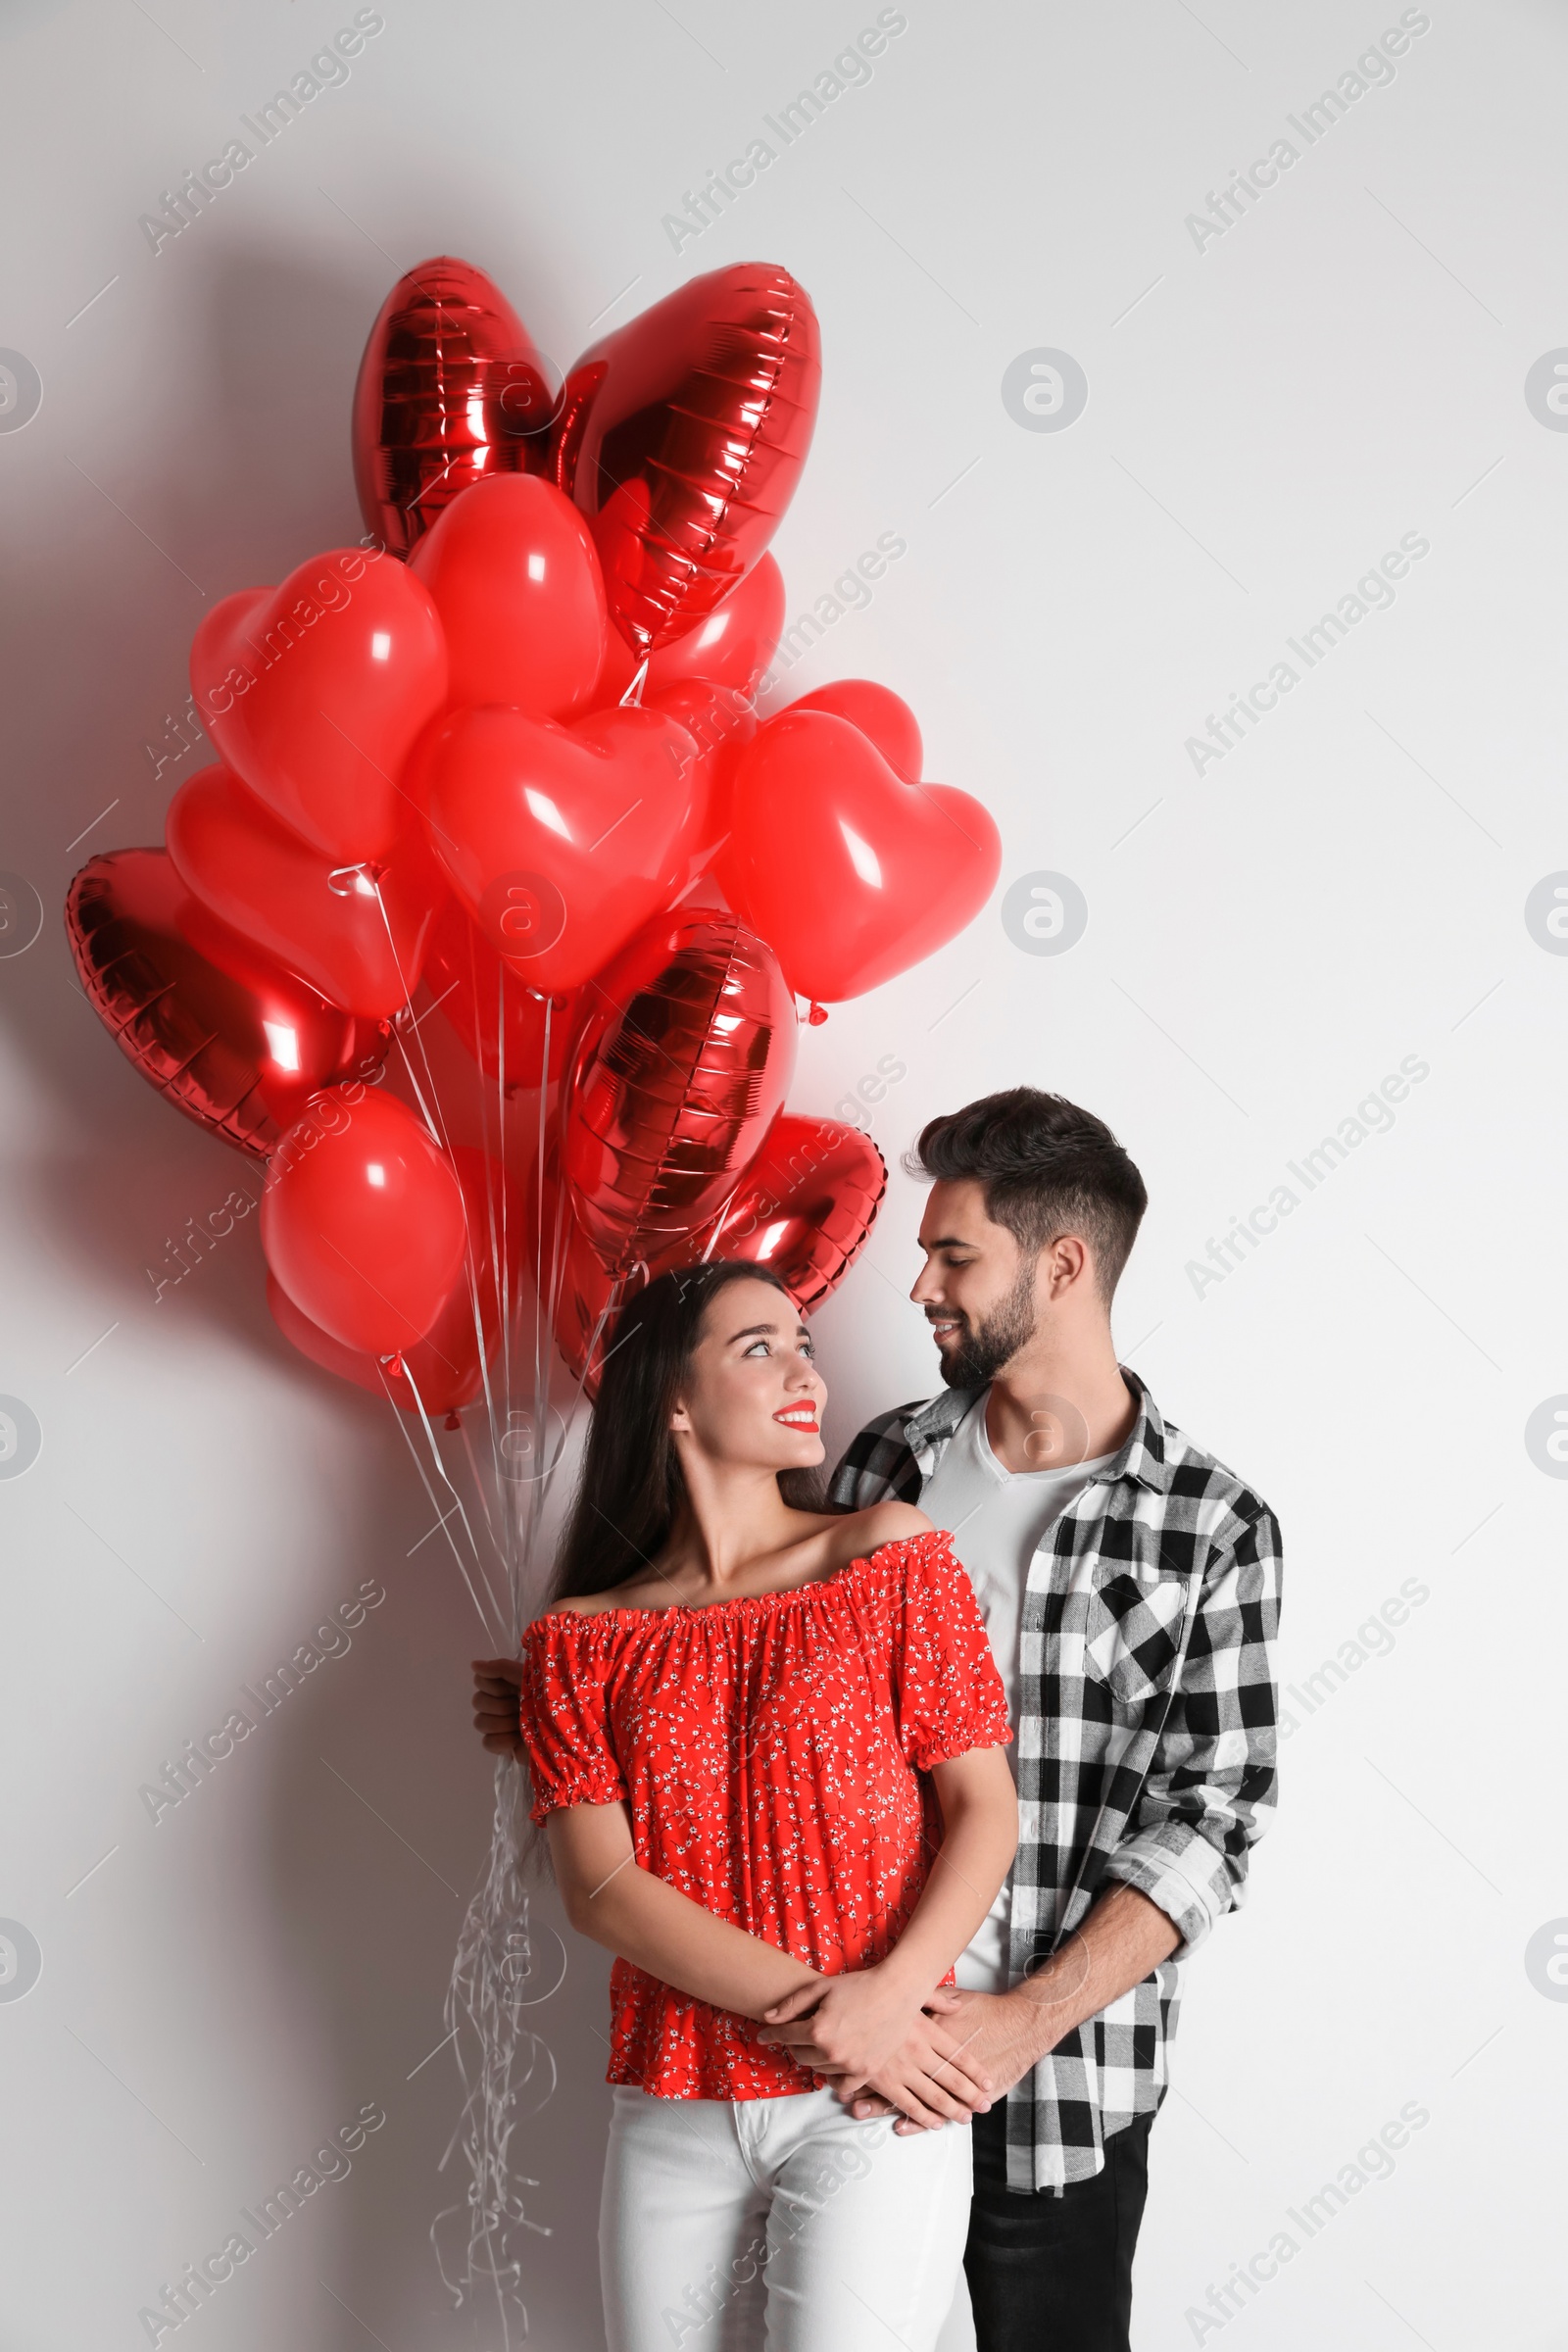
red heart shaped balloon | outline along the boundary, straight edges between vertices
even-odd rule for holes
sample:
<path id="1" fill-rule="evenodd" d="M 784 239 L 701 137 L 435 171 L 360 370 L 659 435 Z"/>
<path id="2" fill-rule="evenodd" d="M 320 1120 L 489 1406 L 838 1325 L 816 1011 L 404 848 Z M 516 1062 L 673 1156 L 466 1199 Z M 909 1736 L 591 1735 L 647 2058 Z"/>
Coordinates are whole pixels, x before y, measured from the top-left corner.
<path id="1" fill-rule="evenodd" d="M 141 1075 L 182 1112 L 242 1152 L 266 1158 L 317 1090 L 348 1077 L 368 1078 L 381 1068 L 390 1041 L 389 1026 L 346 1014 L 197 906 L 163 851 L 135 848 L 94 858 L 73 880 L 66 905 L 66 928 L 85 994 L 118 1045 Z"/>
<path id="2" fill-rule="evenodd" d="M 738 761 L 731 797 L 731 833 L 714 868 L 730 904 L 773 945 L 794 989 L 817 1002 L 840 1001 L 862 993 L 917 963 L 963 928 L 986 902 L 1000 870 L 1002 841 L 984 806 L 956 788 L 904 782 L 858 727 L 826 711 L 788 710 L 764 724 Z"/>
<path id="3" fill-rule="evenodd" d="M 482 482 L 445 511 L 412 555 L 409 567 L 427 587 L 440 617 L 450 657 L 449 697 L 454 706 L 506 703 L 536 716 L 566 720 L 604 700 L 595 690 L 611 635 L 601 574 L 592 540 L 578 510 L 553 484 L 530 476 L 509 475 Z"/>
<path id="4" fill-rule="evenodd" d="M 810 443 L 820 387 L 819 333 L 809 299 L 789 272 L 769 265 L 740 264 L 696 278 L 600 341 L 576 362 L 564 388 L 553 443 L 554 478 L 591 519 L 612 617 L 639 659 L 704 618 L 761 557 L 788 504 Z"/>
<path id="5" fill-rule="evenodd" d="M 613 1274 L 662 1255 L 717 1213 L 751 1162 L 784 1100 L 795 1061 L 798 1026 L 792 999 L 772 951 L 732 915 L 710 910 L 663 915 L 645 927 L 585 994 L 582 1022 L 571 1049 L 561 1096 L 561 1165 L 570 1204 L 606 1268 Z"/>
<path id="6" fill-rule="evenodd" d="M 440 624 L 429 592 L 404 565 L 352 549 L 330 551 L 299 566 L 278 588 L 244 590 L 223 600 L 201 621 L 189 662 L 194 696 L 204 726 L 225 761 L 276 815 L 335 864 L 383 858 L 389 853 L 407 815 L 397 778 L 416 737 L 446 701 L 448 663 Z"/>
<path id="7" fill-rule="evenodd" d="M 483 936 L 526 984 L 552 996 L 577 988 L 690 879 L 691 855 L 700 844 L 704 814 L 697 750 L 674 718 L 634 707 L 595 714 L 568 728 L 507 709 L 485 708 L 454 713 L 420 755 L 435 849 Z"/>
<path id="8" fill-rule="evenodd" d="M 784 1115 L 779 1115 L 722 1215 L 664 1264 L 690 1264 L 702 1258 L 744 1261 L 766 1268 L 782 1280 L 804 1314 L 810 1314 L 838 1286 L 865 1244 L 887 1187 L 887 1168 L 877 1146 L 860 1129 L 845 1123 Z"/>
<path id="9" fill-rule="evenodd" d="M 785 586 L 777 563 L 770 553 L 763 555 L 704 619 L 663 643 L 649 659 L 642 698 L 645 702 L 666 688 L 696 680 L 730 689 L 753 702 L 775 653 L 786 614 Z M 639 663 L 618 629 L 608 634 L 608 648 L 594 699 L 600 707 L 620 701 L 631 685 Z"/>
<path id="10" fill-rule="evenodd" d="M 396 283 L 372 325 L 354 393 L 352 437 L 355 480 L 366 523 L 394 555 L 406 556 L 459 493 L 489 477 L 545 468 L 556 403 L 547 367 L 508 300 L 482 270 L 455 257 L 439 256 L 420 264 Z"/>
<path id="11" fill-rule="evenodd" d="M 261 1211 L 261 1234 L 268 1264 L 296 1307 L 344 1347 L 379 1356 L 408 1349 L 430 1333 L 463 1274 L 466 1238 L 465 1200 L 452 1162 L 410 1109 L 397 1098 L 353 1085 L 324 1090 L 282 1139 L 270 1162 Z"/>
<path id="12" fill-rule="evenodd" d="M 486 1076 L 503 1083 L 508 1097 L 519 1090 L 531 1091 L 560 1077 L 576 1016 L 576 999 L 542 997 L 524 985 L 502 960 L 456 899 L 449 895 L 433 925 L 424 975 L 433 1002 Z"/>
<path id="13" fill-rule="evenodd" d="M 450 1155 L 463 1192 L 467 1220 L 469 1265 L 424 1338 L 408 1348 L 395 1365 L 381 1365 L 375 1356 L 347 1347 L 311 1321 L 269 1271 L 266 1297 L 275 1324 L 296 1348 L 320 1367 L 378 1396 L 389 1394 L 402 1410 L 436 1415 L 461 1410 L 484 1393 L 484 1366 L 493 1359 L 502 1328 L 502 1302 L 495 1268 L 498 1255 L 505 1258 L 510 1298 L 516 1296 L 524 1226 L 522 1200 L 511 1199 L 504 1218 L 501 1212 L 504 1180 L 499 1162 L 474 1149 L 458 1146 Z M 505 1228 L 505 1249 L 498 1251 L 491 1237 Z"/>
<path id="14" fill-rule="evenodd" d="M 741 755 L 759 731 L 754 704 L 737 688 L 714 685 L 693 678 L 675 682 L 645 698 L 645 706 L 673 717 L 690 737 L 697 751 L 693 798 L 702 810 L 702 823 L 694 834 L 684 879 L 670 895 L 677 898 L 710 864 L 728 835 L 731 788 Z"/>
<path id="15" fill-rule="evenodd" d="M 906 783 L 919 785 L 923 774 L 923 742 L 913 710 L 896 694 L 876 681 L 852 678 L 829 682 L 787 706 L 788 711 L 822 710 L 850 721 L 872 743 L 885 760 Z"/>
<path id="16" fill-rule="evenodd" d="M 296 972 L 331 1002 L 361 1015 L 382 1018 L 406 1007 L 419 979 L 436 908 L 450 900 L 447 884 L 416 815 L 407 823 L 384 862 L 337 869 L 278 821 L 227 768 L 214 764 L 191 777 L 175 794 L 166 817 L 166 847 L 190 892 L 215 915 Z"/>

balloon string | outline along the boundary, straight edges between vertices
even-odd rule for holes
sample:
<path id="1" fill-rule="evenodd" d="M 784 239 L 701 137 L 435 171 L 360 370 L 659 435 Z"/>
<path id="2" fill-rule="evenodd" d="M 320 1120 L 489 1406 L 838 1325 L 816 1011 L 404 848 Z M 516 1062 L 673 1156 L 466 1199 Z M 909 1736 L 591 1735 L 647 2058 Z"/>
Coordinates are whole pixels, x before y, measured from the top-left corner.
<path id="1" fill-rule="evenodd" d="M 620 707 L 641 707 L 642 691 L 649 669 L 650 656 L 645 653 L 629 685 L 620 699 Z"/>
<path id="2" fill-rule="evenodd" d="M 394 1029 L 403 1062 L 427 1127 L 433 1138 L 450 1158 L 451 1147 L 448 1125 L 424 1041 L 420 1033 L 420 1019 L 414 1014 L 412 993 L 382 894 L 379 877 L 373 877 L 370 884 L 382 919 L 389 950 L 404 996 L 412 1032 L 417 1047 L 430 1099 L 427 1104 L 401 1030 Z M 474 1247 L 466 1196 L 460 1186 L 465 1220 L 465 1270 L 474 1323 L 477 1358 L 492 1430 L 492 1449 L 499 1457 L 500 1446 L 496 1431 L 494 1402 L 490 1393 L 486 1345 L 481 1304 L 478 1294 L 478 1254 Z M 507 1565 L 505 1551 L 497 1544 L 504 1572 Z M 410 1384 L 418 1399 L 413 1377 L 409 1374 Z M 493 1525 L 490 1530 L 492 1544 L 496 1543 Z M 488 1191 L 489 1172 L 486 1152 L 486 1175 Z"/>
<path id="3" fill-rule="evenodd" d="M 448 1472 L 413 1373 L 405 1359 L 402 1373 L 414 1396 L 421 1423 L 424 1429 L 437 1474 L 452 1495 L 473 1554 L 475 1568 L 493 1607 L 498 1625 L 504 1622 L 501 1609 L 496 1600 L 469 1519 L 457 1489 Z"/>
<path id="4" fill-rule="evenodd" d="M 378 1365 L 388 1402 L 439 1523 L 453 1552 L 456 1563 L 468 1591 L 486 1637 L 490 1639 L 491 1625 L 476 1592 L 466 1562 L 451 1533 L 450 1521 L 455 1513 L 443 1510 L 407 1427 L 405 1417 L 394 1396 L 383 1367 Z"/>

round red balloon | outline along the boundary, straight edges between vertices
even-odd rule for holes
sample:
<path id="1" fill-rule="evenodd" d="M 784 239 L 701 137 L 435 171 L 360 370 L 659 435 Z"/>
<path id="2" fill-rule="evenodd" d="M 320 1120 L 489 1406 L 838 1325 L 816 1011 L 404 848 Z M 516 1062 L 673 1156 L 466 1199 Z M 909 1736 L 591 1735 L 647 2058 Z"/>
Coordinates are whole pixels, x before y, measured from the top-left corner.
<path id="1" fill-rule="evenodd" d="M 369 1079 L 380 1069 L 390 1044 L 390 1024 L 354 1018 L 210 915 L 191 899 L 169 858 L 157 849 L 131 849 L 95 858 L 73 880 L 66 904 L 66 925 L 75 964 L 89 1002 L 133 1067 L 179 1110 L 237 1149 L 265 1159 L 319 1088 L 347 1078 Z"/>
<path id="2" fill-rule="evenodd" d="M 507 298 L 482 270 L 455 257 L 438 255 L 401 277 L 382 306 L 367 343 L 354 395 L 352 435 L 355 480 L 366 523 L 392 554 L 405 557 L 459 494 L 492 476 L 544 468 L 549 460 L 548 432 L 557 407 L 548 368 Z"/>
<path id="3" fill-rule="evenodd" d="M 805 1315 L 811 1313 L 838 1286 L 865 1244 L 887 1187 L 887 1168 L 877 1146 L 853 1124 L 785 1115 L 777 1118 L 722 1215 L 667 1263 L 690 1263 L 699 1258 L 741 1260 L 763 1267 L 779 1276 Z"/>
<path id="4" fill-rule="evenodd" d="M 810 442 L 820 388 L 819 332 L 809 298 L 787 270 L 767 265 L 742 263 L 694 279 L 597 343 L 578 360 L 566 379 L 553 438 L 554 478 L 591 519 L 612 617 L 639 659 L 707 616 L 764 552 L 793 494 Z"/>
<path id="5" fill-rule="evenodd" d="M 402 564 L 352 549 L 329 551 L 298 567 L 279 587 L 245 590 L 224 599 L 201 621 L 191 646 L 190 672 L 197 712 L 221 758 L 284 823 L 336 864 L 386 857 L 408 813 L 397 778 L 416 737 L 447 700 L 448 660 L 436 609 L 425 587 Z"/>
<path id="6" fill-rule="evenodd" d="M 987 808 L 964 792 L 939 785 L 906 783 L 857 726 L 827 711 L 791 710 L 763 724 L 737 763 L 730 801 L 730 836 L 714 866 L 727 899 L 773 946 L 794 990 L 824 1004 L 858 996 L 920 961 L 965 926 L 986 903 L 1001 867 L 1001 838 Z"/>
<path id="7" fill-rule="evenodd" d="M 227 769 L 220 764 L 201 770 L 178 789 L 165 818 L 169 854 L 188 889 L 214 914 L 294 970 L 330 1001 L 367 1017 L 385 1017 L 406 1006 L 420 977 L 436 909 L 451 901 L 447 882 L 415 811 L 384 861 L 338 870 L 286 827 Z"/>
<path id="8" fill-rule="evenodd" d="M 612 1274 L 661 1255 L 717 1213 L 754 1157 L 785 1097 L 796 1055 L 798 1018 L 772 950 L 732 915 L 705 910 L 663 915 L 645 928 L 585 993 L 583 1020 L 572 1047 L 561 1097 L 561 1162 L 569 1201 L 605 1266 Z"/>
<path id="9" fill-rule="evenodd" d="M 451 1155 L 463 1193 L 467 1217 L 468 1256 L 464 1272 L 426 1336 L 403 1351 L 400 1363 L 384 1365 L 374 1356 L 346 1347 L 306 1317 L 270 1272 L 267 1282 L 268 1304 L 279 1329 L 301 1352 L 322 1368 L 377 1396 L 388 1394 L 404 1411 L 442 1414 L 463 1409 L 484 1394 L 484 1366 L 493 1359 L 503 1327 L 502 1291 L 495 1268 L 505 1264 L 507 1301 L 515 1302 L 525 1229 L 523 1205 L 496 1160 L 471 1148 L 459 1146 Z"/>
<path id="10" fill-rule="evenodd" d="M 319 1095 L 273 1153 L 260 1218 L 267 1262 L 296 1307 L 343 1346 L 381 1356 L 408 1348 L 430 1332 L 461 1275 L 466 1246 L 465 1199 L 452 1163 L 412 1111 L 394 1097 L 339 1086 Z"/>
<path id="11" fill-rule="evenodd" d="M 551 483 L 527 475 L 509 475 L 480 483 L 447 509 L 411 556 L 410 568 L 429 590 L 442 623 L 450 661 L 449 698 L 453 706 L 506 704 L 540 717 L 567 720 L 605 699 L 595 692 L 611 634 L 599 563 L 586 525 L 576 508 Z"/>

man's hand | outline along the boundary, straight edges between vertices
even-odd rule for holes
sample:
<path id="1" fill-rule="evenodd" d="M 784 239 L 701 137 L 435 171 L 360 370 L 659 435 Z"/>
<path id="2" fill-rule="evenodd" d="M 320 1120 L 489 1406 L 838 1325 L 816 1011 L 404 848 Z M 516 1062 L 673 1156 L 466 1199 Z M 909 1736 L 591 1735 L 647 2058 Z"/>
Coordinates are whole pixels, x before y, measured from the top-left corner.
<path id="1" fill-rule="evenodd" d="M 760 2039 L 788 2049 L 797 2060 L 826 2080 L 846 2105 L 869 2094 L 867 2113 L 898 2112 L 906 2119 L 904 2130 L 935 2128 L 945 2121 L 964 2122 L 990 2106 L 995 2082 L 962 2038 L 930 2013 L 948 1996 L 934 1993 L 910 2015 L 908 1997 L 883 1967 L 834 1977 L 824 1989 L 806 1987 L 766 2012 Z"/>
<path id="2" fill-rule="evenodd" d="M 973 2081 L 983 2082 L 991 2096 L 972 2103 L 980 2113 L 1013 2086 L 1067 2029 L 1064 2010 L 1060 2030 L 1053 2034 L 1041 2005 L 1026 1990 L 997 1995 L 947 1987 L 930 1994 L 925 2005 L 929 2023 L 942 2034 L 948 2050 L 956 2053 L 956 2061 Z M 847 2077 L 837 2087 L 858 2121 L 885 2114 L 904 2105 L 901 2099 L 890 2097 L 882 2082 L 867 2080 L 852 2090 Z M 895 2129 L 904 2135 L 915 2127 L 902 2121 Z"/>
<path id="3" fill-rule="evenodd" d="M 471 1661 L 474 1677 L 473 1722 L 485 1748 L 494 1753 L 507 1753 L 520 1761 L 524 1753 L 518 1720 L 521 1662 L 514 1657 Z"/>
<path id="4" fill-rule="evenodd" d="M 825 2076 L 870 2081 L 905 2043 L 921 2009 L 921 2000 L 895 1972 L 880 1965 L 833 1977 L 824 1988 L 807 1986 L 762 2013 L 760 2039 L 786 2048 L 803 2064 Z"/>

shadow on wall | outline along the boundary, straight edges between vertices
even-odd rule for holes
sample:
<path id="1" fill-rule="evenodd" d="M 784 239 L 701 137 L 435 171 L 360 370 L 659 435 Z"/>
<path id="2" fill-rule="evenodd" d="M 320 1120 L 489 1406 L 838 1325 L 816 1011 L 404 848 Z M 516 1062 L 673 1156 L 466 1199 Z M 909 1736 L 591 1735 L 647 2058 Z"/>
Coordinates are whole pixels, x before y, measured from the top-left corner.
<path id="1" fill-rule="evenodd" d="M 254 2259 L 287 2266 L 289 2299 L 313 2318 L 310 2340 L 360 2345 L 365 2331 L 319 2286 L 403 2345 L 499 2346 L 498 2328 L 451 2307 L 429 2242 L 436 2213 L 466 2197 L 467 2178 L 452 2141 L 464 2097 L 441 2013 L 457 1934 L 489 1843 L 493 1773 L 468 1725 L 468 1659 L 488 1645 L 441 1535 L 417 1542 L 434 1518 L 387 1408 L 318 1372 L 292 1352 L 268 1316 L 254 1213 L 172 1291 L 169 1246 L 236 1191 L 258 1194 L 262 1169 L 184 1121 L 147 1088 L 104 1034 L 75 982 L 59 913 L 71 873 L 95 852 L 159 841 L 169 795 L 207 756 L 201 746 L 157 775 L 145 743 L 185 695 L 184 652 L 207 604 L 361 533 L 348 458 L 349 393 L 374 301 L 344 274 L 254 250 L 219 266 L 197 246 L 178 265 L 204 277 L 207 327 L 184 356 L 168 430 L 120 443 L 92 413 L 103 384 L 58 387 L 28 454 L 29 538 L 0 577 L 0 638 L 13 678 L 5 864 L 25 874 L 43 903 L 43 931 L 24 955 L 0 964 L 0 1023 L 45 1145 L 18 1173 L 12 1205 L 41 1254 L 126 1323 L 175 1335 L 194 1374 L 211 1374 L 236 1346 L 303 1392 L 298 1425 L 363 1491 L 341 1501 L 349 1538 L 318 1582 L 321 1617 L 366 1583 L 385 1588 L 354 1663 L 316 1674 L 267 1719 L 265 1834 L 242 1862 L 245 1915 L 268 1922 L 266 1945 L 233 1974 L 233 2043 L 254 2082 L 266 2080 L 270 2047 L 328 2053 L 303 2125 L 323 2138 L 372 2102 L 387 2120 L 354 2159 L 356 2190 L 325 2192 L 329 2230 L 296 2220 Z M 518 2117 L 513 2153 L 528 2219 L 522 2286 L 533 2343 L 590 2349 L 601 2341 L 595 2234 L 609 2098 L 604 2082 L 608 1960 L 567 1933 L 564 1981 L 535 2014 L 558 2079 L 540 2112 Z M 311 2157 L 303 2144 L 234 2160 L 233 2205 L 253 2205 Z M 533 1898 L 535 1927 L 564 1929 L 552 1889 Z M 103 493 L 66 468 L 65 452 L 77 453 Z M 77 844 L 71 837 L 109 802 L 119 805 Z M 70 515 L 48 519 L 56 492 Z"/>

